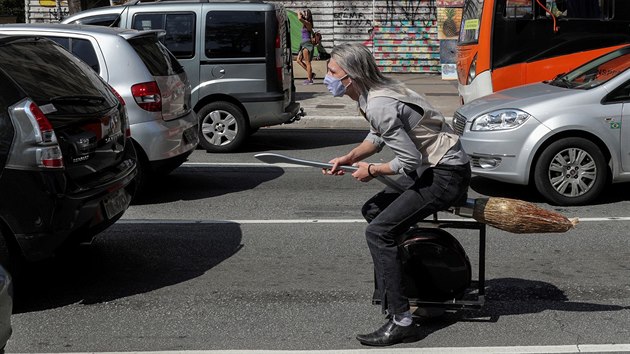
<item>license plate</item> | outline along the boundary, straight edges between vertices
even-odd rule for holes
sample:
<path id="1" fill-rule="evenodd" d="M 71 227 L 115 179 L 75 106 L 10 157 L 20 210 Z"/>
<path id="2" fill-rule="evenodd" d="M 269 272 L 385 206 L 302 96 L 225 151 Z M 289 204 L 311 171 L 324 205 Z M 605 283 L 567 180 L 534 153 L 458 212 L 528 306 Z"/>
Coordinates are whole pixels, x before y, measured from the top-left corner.
<path id="1" fill-rule="evenodd" d="M 130 196 L 124 189 L 120 189 L 113 195 L 105 199 L 104 199 L 103 203 L 106 213 L 108 219 L 110 219 L 124 211 L 128 206 L 130 202 Z"/>

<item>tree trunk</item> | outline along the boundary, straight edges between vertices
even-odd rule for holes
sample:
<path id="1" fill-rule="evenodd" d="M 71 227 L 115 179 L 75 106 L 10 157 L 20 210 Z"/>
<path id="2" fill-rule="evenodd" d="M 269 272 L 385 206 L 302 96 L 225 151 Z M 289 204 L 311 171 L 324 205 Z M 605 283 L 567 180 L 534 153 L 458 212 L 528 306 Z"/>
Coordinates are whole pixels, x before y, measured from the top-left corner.
<path id="1" fill-rule="evenodd" d="M 69 14 L 70 15 L 72 15 L 81 11 L 82 11 L 81 6 L 81 0 L 68 0 Z"/>

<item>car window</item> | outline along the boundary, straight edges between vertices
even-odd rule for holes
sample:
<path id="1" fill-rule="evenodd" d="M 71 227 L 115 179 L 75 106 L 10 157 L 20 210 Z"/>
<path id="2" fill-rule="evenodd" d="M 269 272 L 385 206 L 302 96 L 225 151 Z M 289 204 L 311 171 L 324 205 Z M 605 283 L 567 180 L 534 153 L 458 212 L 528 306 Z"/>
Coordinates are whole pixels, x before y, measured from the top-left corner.
<path id="1" fill-rule="evenodd" d="M 612 79 L 630 68 L 630 47 L 626 47 L 597 58 L 575 69 L 565 75 L 560 75 L 549 84 L 578 89 L 588 89 L 596 87 Z"/>
<path id="2" fill-rule="evenodd" d="M 193 13 L 169 13 L 165 14 L 136 14 L 133 19 L 131 28 L 140 30 L 161 29 L 165 30 L 166 35 L 160 39 L 176 58 L 192 58 L 195 54 L 195 21 L 196 15 Z"/>
<path id="3" fill-rule="evenodd" d="M 132 27 L 133 29 L 142 30 L 160 29 L 164 29 L 165 14 L 138 14 L 134 16 Z"/>
<path id="4" fill-rule="evenodd" d="M 88 104 L 78 104 L 67 101 L 55 104 L 55 110 L 62 112 L 82 113 L 89 112 L 94 112 L 108 109 L 117 104 L 117 99 L 111 94 L 107 85 L 98 75 L 83 62 L 61 47 L 46 39 L 32 39 L 28 40 L 19 40 L 8 45 L 3 46 L 0 51 L 0 65 L 38 105 L 42 106 L 50 103 L 52 98 L 67 97 L 96 97 L 105 99 L 90 100 Z"/>
<path id="5" fill-rule="evenodd" d="M 177 60 L 168 50 L 163 44 L 158 41 L 155 35 L 148 36 L 140 36 L 129 39 L 128 41 L 138 54 L 153 76 L 168 76 L 181 73 L 184 70 Z"/>
<path id="6" fill-rule="evenodd" d="M 210 11 L 207 15 L 206 19 L 205 42 L 205 53 L 208 58 L 242 58 L 265 57 L 265 21 L 264 12 L 246 11 Z"/>
<path id="7" fill-rule="evenodd" d="M 70 51 L 85 62 L 97 72 L 101 71 L 100 70 L 98 59 L 94 48 L 92 44 L 89 40 L 75 38 L 71 40 L 71 44 Z"/>
<path id="8" fill-rule="evenodd" d="M 45 37 L 52 40 L 59 44 L 89 65 L 94 71 L 98 72 L 100 71 L 100 67 L 96 53 L 94 48 L 92 44 L 89 40 L 73 38 L 62 37 L 52 36 Z"/>
<path id="9" fill-rule="evenodd" d="M 606 103 L 611 103 L 630 102 L 630 81 L 625 83 L 616 89 L 607 96 L 605 100 Z"/>
<path id="10" fill-rule="evenodd" d="M 115 27 L 120 27 L 120 14 L 100 14 L 102 15 L 97 15 L 86 17 L 81 18 L 69 23 L 76 24 L 93 25 Z"/>
<path id="11" fill-rule="evenodd" d="M 70 46 L 70 39 L 66 37 L 60 37 L 50 36 L 45 37 L 56 42 L 62 46 L 67 50 L 69 50 Z"/>

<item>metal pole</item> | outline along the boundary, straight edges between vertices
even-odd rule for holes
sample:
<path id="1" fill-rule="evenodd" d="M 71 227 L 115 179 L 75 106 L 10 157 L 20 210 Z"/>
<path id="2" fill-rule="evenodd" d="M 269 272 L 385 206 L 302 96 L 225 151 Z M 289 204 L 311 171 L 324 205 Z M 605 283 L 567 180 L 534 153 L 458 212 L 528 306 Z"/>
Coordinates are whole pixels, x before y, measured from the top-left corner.
<path id="1" fill-rule="evenodd" d="M 374 52 L 374 39 L 373 41 L 374 35 L 375 16 L 375 0 L 373 0 L 372 3 L 372 12 L 371 31 L 370 36 L 372 40 L 371 50 L 373 54 Z"/>

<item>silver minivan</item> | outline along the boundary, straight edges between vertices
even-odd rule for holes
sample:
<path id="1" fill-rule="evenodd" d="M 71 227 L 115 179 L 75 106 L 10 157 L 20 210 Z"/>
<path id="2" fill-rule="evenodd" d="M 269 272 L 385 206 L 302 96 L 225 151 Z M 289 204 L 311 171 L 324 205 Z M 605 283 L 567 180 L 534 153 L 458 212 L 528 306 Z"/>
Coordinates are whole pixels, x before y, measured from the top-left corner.
<path id="1" fill-rule="evenodd" d="M 197 118 L 191 107 L 191 88 L 184 69 L 173 56 L 158 40 L 159 32 L 154 31 L 146 32 L 107 27 L 51 24 L 13 24 L 0 26 L 0 34 L 46 37 L 58 43 L 89 65 L 107 81 L 124 100 L 130 121 L 131 136 L 138 154 L 138 181 L 140 187 L 153 173 L 167 174 L 183 163 L 194 150 L 198 143 Z"/>
<path id="2" fill-rule="evenodd" d="M 299 104 L 295 100 L 288 15 L 282 5 L 257 1 L 227 1 L 217 2 L 184 0 L 151 2 L 132 1 L 119 6 L 103 7 L 84 11 L 64 19 L 62 23 L 88 24 L 148 30 L 164 30 L 166 34 L 161 40 L 184 67 L 192 84 L 192 103 L 200 121 L 200 143 L 208 152 L 228 152 L 237 149 L 246 137 L 261 127 L 293 122 L 302 116 Z"/>

